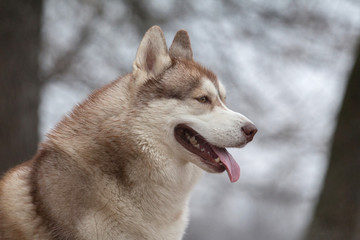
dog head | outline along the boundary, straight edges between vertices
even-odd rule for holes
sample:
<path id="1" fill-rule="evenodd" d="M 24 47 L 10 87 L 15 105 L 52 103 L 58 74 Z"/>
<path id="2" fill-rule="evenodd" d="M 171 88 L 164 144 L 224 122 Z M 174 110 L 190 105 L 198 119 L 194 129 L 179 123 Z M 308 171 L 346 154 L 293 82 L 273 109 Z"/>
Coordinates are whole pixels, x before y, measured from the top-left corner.
<path id="1" fill-rule="evenodd" d="M 180 161 L 192 163 L 209 172 L 222 172 L 227 170 L 231 182 L 237 181 L 240 175 L 240 168 L 231 155 L 227 152 L 226 147 L 242 147 L 252 140 L 257 130 L 254 124 L 247 118 L 241 114 L 233 111 L 226 107 L 225 103 L 226 95 L 225 88 L 217 78 L 215 74 L 194 61 L 189 37 L 186 31 L 182 30 L 178 31 L 169 50 L 168 51 L 163 33 L 159 27 L 155 26 L 147 31 L 138 49 L 133 66 L 133 76 L 136 92 L 133 99 L 136 118 L 140 121 L 136 127 L 138 134 L 142 140 L 146 139 L 147 145 L 152 141 L 149 148 L 156 149 Z M 165 146 L 162 150 L 160 146 Z"/>

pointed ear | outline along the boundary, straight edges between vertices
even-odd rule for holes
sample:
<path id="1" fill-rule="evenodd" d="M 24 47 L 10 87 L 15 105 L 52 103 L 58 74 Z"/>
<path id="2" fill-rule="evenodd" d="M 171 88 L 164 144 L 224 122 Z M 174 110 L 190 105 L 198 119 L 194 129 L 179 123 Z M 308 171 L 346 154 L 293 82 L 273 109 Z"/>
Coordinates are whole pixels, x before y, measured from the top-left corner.
<path id="1" fill-rule="evenodd" d="M 189 36 L 186 30 L 179 30 L 176 34 L 173 41 L 169 51 L 170 51 L 170 56 L 172 57 L 176 57 L 183 58 L 188 60 L 192 60 L 193 59 L 193 55 L 191 45 Z"/>
<path id="2" fill-rule="evenodd" d="M 137 51 L 136 58 L 133 64 L 133 73 L 136 79 L 141 79 L 144 81 L 147 79 L 157 76 L 170 66 L 171 60 L 167 48 L 166 43 L 163 32 L 159 26 L 153 26 L 146 32 L 143 38 Z"/>

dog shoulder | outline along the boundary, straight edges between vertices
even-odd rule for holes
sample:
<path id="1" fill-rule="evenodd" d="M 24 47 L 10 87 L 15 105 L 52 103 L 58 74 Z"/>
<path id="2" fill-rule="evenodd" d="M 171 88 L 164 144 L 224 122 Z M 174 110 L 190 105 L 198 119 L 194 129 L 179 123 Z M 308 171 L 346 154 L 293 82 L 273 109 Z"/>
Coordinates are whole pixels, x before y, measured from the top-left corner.
<path id="1" fill-rule="evenodd" d="M 36 211 L 31 194 L 32 188 L 30 179 L 34 161 L 32 160 L 23 163 L 12 169 L 6 173 L 0 182 L 0 239 L 25 239 L 23 240 L 32 239 L 48 239 L 47 235 L 42 227 L 40 218 L 36 216 Z"/>

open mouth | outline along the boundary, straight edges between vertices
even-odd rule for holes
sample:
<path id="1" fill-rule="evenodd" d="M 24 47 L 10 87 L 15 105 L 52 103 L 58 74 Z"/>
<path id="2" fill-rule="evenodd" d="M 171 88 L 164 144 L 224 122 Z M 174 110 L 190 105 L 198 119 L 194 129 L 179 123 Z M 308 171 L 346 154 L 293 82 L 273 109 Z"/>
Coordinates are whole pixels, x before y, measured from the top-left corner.
<path id="1" fill-rule="evenodd" d="M 180 124 L 175 127 L 174 133 L 176 140 L 186 149 L 194 154 L 199 156 L 204 164 L 215 172 L 222 172 L 226 170 L 229 176 L 231 182 L 235 182 L 239 179 L 240 173 L 240 169 L 238 165 L 234 159 L 231 155 L 225 148 L 221 148 L 213 145 L 206 141 L 204 137 L 203 137 L 193 129 L 188 126 L 184 124 Z"/>

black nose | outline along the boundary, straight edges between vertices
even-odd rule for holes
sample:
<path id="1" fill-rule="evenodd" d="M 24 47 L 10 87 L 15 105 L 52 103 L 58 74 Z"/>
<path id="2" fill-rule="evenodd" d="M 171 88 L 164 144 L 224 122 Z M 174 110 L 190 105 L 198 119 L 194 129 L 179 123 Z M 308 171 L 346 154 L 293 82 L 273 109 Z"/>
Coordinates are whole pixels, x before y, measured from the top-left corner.
<path id="1" fill-rule="evenodd" d="M 241 128 L 241 129 L 245 135 L 246 138 L 248 142 L 252 141 L 253 138 L 257 131 L 258 131 L 255 125 L 251 123 L 248 124 Z"/>

